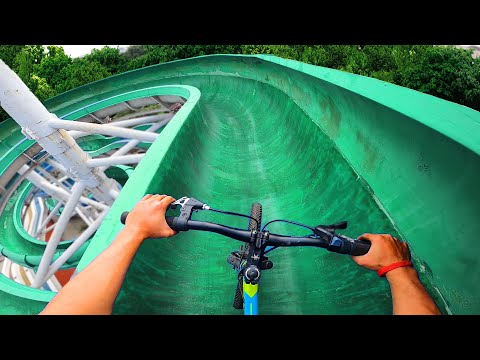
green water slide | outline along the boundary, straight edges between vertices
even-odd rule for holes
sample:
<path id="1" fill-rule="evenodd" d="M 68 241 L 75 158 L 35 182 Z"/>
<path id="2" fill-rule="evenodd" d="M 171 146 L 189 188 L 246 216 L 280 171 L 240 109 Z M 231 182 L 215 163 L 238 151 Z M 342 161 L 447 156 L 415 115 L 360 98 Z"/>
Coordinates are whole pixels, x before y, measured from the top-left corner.
<path id="1" fill-rule="evenodd" d="M 255 200 L 263 204 L 264 221 L 280 218 L 315 224 L 348 220 L 349 226 L 345 233 L 353 238 L 365 232 L 391 233 L 409 242 L 420 276 L 444 313 L 467 314 L 480 312 L 480 265 L 477 254 L 480 250 L 476 237 L 479 230 L 480 192 L 477 184 L 480 173 L 480 113 L 469 108 L 378 80 L 271 56 L 215 55 L 171 62 L 122 74 L 75 89 L 48 100 L 45 105 L 57 115 L 72 119 L 117 101 L 150 95 L 170 94 L 185 97 L 187 101 L 162 132 L 129 178 L 109 213 L 81 256 L 77 271 L 82 269 L 109 244 L 122 227 L 118 217 L 147 193 L 166 193 L 176 197 L 193 196 L 216 208 L 247 213 Z M 225 260 L 229 253 L 239 248 L 239 243 L 219 235 L 189 231 L 167 240 L 149 239 L 143 244 L 131 266 L 114 308 L 114 313 L 175 314 L 239 314 L 232 306 L 237 277 Z M 315 248 L 283 248 L 271 253 L 274 269 L 263 272 L 259 296 L 260 314 L 390 314 L 392 310 L 389 284 L 372 272 L 359 267 L 348 257 Z M 55 293 L 28 288 L 0 276 L 0 307 L 3 313 L 37 313 Z M 219 214 L 198 214 L 193 218 L 221 222 L 238 227 L 247 227 L 246 221 Z M 0 125 L 0 148 L 7 137 L 15 143 L 22 137 L 14 124 L 7 122 Z M 292 232 L 292 227 L 272 226 L 271 231 L 281 233 Z"/>

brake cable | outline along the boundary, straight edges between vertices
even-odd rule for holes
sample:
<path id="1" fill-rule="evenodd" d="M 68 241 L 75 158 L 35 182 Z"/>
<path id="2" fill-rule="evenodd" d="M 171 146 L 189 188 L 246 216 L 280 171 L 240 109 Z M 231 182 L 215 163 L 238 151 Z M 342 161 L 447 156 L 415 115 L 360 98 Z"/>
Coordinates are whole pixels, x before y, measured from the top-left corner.
<path id="1" fill-rule="evenodd" d="M 259 224 L 258 220 L 250 216 L 238 213 L 226 211 L 219 210 L 211 208 L 208 209 L 208 210 L 220 213 L 231 215 L 239 216 L 251 219 L 255 221 L 257 225 L 256 228 L 259 228 L 260 224 Z"/>
<path id="2" fill-rule="evenodd" d="M 267 222 L 263 227 L 262 229 L 262 233 L 268 225 L 275 222 L 283 222 L 288 223 L 302 227 L 312 230 L 312 234 L 304 235 L 307 237 L 318 238 L 319 234 L 316 233 L 315 228 L 304 224 L 293 221 L 278 219 Z M 277 248 L 279 246 L 276 246 L 271 248 L 264 252 L 264 254 L 266 254 L 271 251 Z"/>
<path id="3" fill-rule="evenodd" d="M 239 216 L 251 219 L 255 221 L 257 225 L 256 228 L 260 227 L 258 220 L 250 216 L 238 213 L 220 210 L 215 209 L 211 208 L 208 204 L 203 203 L 202 207 L 192 208 L 193 211 L 204 210 L 208 210 L 212 211 L 229 215 L 232 215 Z M 185 196 L 175 201 L 171 204 L 169 205 L 174 209 L 178 205 L 179 205 L 183 208 L 185 205 L 190 199 L 190 198 Z M 193 199 L 199 203 L 201 203 L 201 202 L 195 199 Z M 191 217 L 191 211 L 189 214 L 190 214 Z"/>
<path id="4" fill-rule="evenodd" d="M 268 225 L 274 222 L 284 222 L 292 224 L 306 228 L 310 229 L 313 233 L 314 232 L 314 228 L 307 225 L 292 221 L 287 220 L 277 219 L 278 220 L 273 220 L 268 222 L 263 226 L 262 231 L 263 232 L 267 226 Z"/>

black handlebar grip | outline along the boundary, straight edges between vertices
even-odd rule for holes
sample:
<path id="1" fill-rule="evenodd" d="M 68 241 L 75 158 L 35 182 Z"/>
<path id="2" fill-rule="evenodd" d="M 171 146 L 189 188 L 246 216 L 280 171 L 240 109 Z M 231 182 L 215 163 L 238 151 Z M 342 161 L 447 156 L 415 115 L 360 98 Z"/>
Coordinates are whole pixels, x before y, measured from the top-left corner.
<path id="1" fill-rule="evenodd" d="M 174 221 L 174 217 L 167 216 L 166 219 L 166 223 L 167 221 L 168 226 L 174 230 L 175 230 L 174 227 L 173 223 Z"/>
<path id="2" fill-rule="evenodd" d="M 174 230 L 179 231 L 175 229 L 174 221 L 175 217 L 166 216 L 166 221 L 170 228 L 171 228 Z M 126 211 L 121 214 L 120 220 L 122 224 L 125 224 L 127 217 L 130 214 L 128 213 L 130 212 Z"/>
<path id="3" fill-rule="evenodd" d="M 125 225 L 126 219 L 129 213 L 130 212 L 126 211 L 122 213 L 120 219 L 121 223 Z"/>
<path id="4" fill-rule="evenodd" d="M 350 251 L 350 255 L 354 256 L 358 256 L 365 255 L 369 250 L 371 245 L 370 241 L 364 240 L 356 240 L 352 243 L 352 247 Z"/>

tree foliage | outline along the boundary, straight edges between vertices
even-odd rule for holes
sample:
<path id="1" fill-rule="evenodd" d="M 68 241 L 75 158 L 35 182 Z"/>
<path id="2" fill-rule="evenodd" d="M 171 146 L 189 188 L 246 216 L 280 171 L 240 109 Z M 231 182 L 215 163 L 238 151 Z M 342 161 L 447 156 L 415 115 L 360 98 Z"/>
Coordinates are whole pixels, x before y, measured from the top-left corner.
<path id="1" fill-rule="evenodd" d="M 84 60 L 92 62 L 97 62 L 106 68 L 110 74 L 116 74 L 122 72 L 126 70 L 127 59 L 120 54 L 120 50 L 117 48 L 113 48 L 106 46 L 101 49 L 93 49 L 90 54 L 84 56 Z"/>
<path id="2" fill-rule="evenodd" d="M 0 45 L 0 58 L 17 73 L 41 101 L 65 91 L 118 73 L 164 62 L 211 54 L 267 54 L 371 77 L 403 86 L 423 92 L 480 110 L 480 58 L 473 59 L 471 50 L 458 49 L 452 46 L 410 45 L 132 45 L 122 54 L 118 48 L 107 47 L 92 50 L 90 54 L 73 59 L 65 53 L 61 46 L 49 46 L 46 51 L 42 45 Z M 0 108 L 0 121 L 7 117 L 4 111 Z"/>
<path id="3" fill-rule="evenodd" d="M 63 47 L 53 46 L 48 46 L 48 52 L 39 64 L 36 65 L 35 69 L 35 73 L 40 77 L 46 79 L 46 80 L 50 87 L 54 89 L 62 84 L 65 80 L 61 74 L 63 69 L 72 63 L 72 59 L 65 53 Z"/>
<path id="4" fill-rule="evenodd" d="M 0 45 L 0 59 L 1 59 L 11 68 L 15 70 L 15 59 L 17 55 L 22 49 L 26 47 L 26 45 Z"/>
<path id="5" fill-rule="evenodd" d="M 61 70 L 60 77 L 64 80 L 61 84 L 57 86 L 55 90 L 59 93 L 67 91 L 85 84 L 105 78 L 112 75 L 105 66 L 96 61 L 90 61 L 84 58 L 77 58 L 72 60 L 72 62 Z"/>
<path id="6" fill-rule="evenodd" d="M 433 95 L 448 100 L 460 103 L 473 108 L 480 109 L 480 58 L 472 59 L 472 50 L 469 51 L 449 46 L 447 47 L 433 47 L 426 49 L 424 55 L 416 62 L 404 69 L 404 71 L 398 74 L 397 80 L 400 85 Z"/>
<path id="7" fill-rule="evenodd" d="M 183 59 L 198 56 L 213 54 L 236 54 L 241 53 L 239 45 L 159 45 L 145 45 L 143 54 L 131 60 L 128 65 L 129 70 L 174 60 Z"/>

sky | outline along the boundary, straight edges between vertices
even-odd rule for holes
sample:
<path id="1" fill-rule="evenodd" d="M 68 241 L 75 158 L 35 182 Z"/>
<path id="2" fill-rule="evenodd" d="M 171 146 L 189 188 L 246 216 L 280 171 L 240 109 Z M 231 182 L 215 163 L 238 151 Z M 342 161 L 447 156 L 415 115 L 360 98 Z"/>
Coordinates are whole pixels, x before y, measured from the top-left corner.
<path id="1" fill-rule="evenodd" d="M 65 53 L 73 58 L 78 57 L 80 57 L 90 53 L 92 49 L 96 48 L 100 49 L 105 46 L 113 47 L 114 48 L 118 47 L 123 48 L 130 46 L 131 45 L 55 45 L 58 46 L 62 46 L 65 51 Z M 44 45 L 45 48 L 50 45 Z"/>

